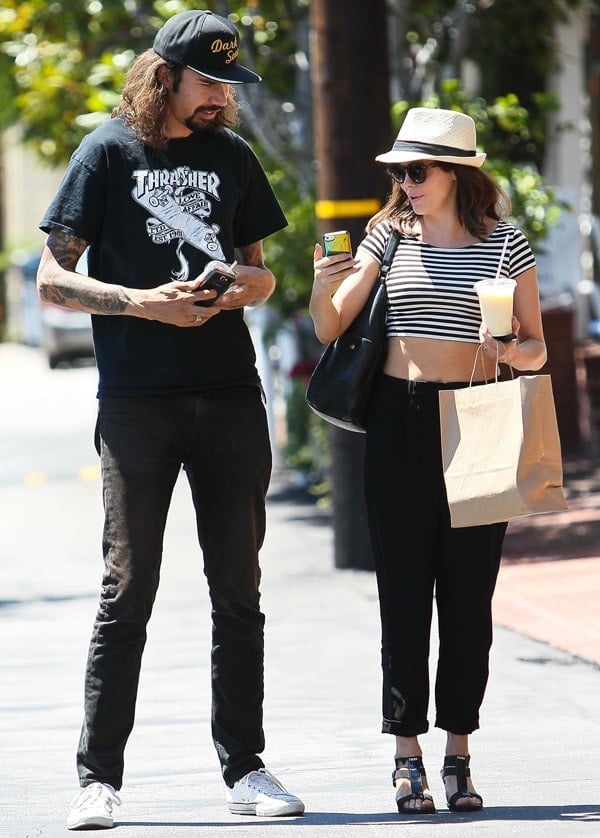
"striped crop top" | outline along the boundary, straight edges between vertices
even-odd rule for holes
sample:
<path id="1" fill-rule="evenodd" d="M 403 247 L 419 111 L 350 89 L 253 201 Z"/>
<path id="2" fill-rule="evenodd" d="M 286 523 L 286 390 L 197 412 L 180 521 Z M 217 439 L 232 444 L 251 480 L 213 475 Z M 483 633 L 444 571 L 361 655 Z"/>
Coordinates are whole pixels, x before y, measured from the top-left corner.
<path id="1" fill-rule="evenodd" d="M 535 258 L 527 240 L 521 231 L 504 221 L 500 221 L 488 239 L 465 247 L 453 248 L 436 247 L 410 237 L 401 237 L 386 281 L 388 301 L 387 324 L 387 337 L 418 337 L 465 342 L 478 343 L 481 318 L 478 299 L 473 286 L 476 281 L 495 277 L 506 236 L 509 239 L 500 274 L 515 279 L 522 273 L 535 265 Z M 376 225 L 358 246 L 381 263 L 391 226 L 386 220 Z"/>

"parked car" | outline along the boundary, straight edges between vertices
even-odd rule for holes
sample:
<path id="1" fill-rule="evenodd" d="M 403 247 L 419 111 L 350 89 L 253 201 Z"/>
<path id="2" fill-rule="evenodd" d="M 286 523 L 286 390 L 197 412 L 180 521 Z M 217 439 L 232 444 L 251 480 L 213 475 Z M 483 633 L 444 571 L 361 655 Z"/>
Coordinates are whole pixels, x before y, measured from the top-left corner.
<path id="1" fill-rule="evenodd" d="M 94 358 L 94 350 L 90 314 L 43 302 L 41 306 L 42 328 L 42 347 L 47 357 L 50 368 L 54 369 L 61 363 L 69 363 L 82 358 Z"/>
<path id="2" fill-rule="evenodd" d="M 63 363 L 71 363 L 76 360 L 94 358 L 94 349 L 90 314 L 82 312 L 41 301 L 40 305 L 41 313 L 41 345 L 47 357 L 49 366 L 53 369 Z M 80 273 L 87 273 L 87 250 L 79 260 L 76 270 Z"/>

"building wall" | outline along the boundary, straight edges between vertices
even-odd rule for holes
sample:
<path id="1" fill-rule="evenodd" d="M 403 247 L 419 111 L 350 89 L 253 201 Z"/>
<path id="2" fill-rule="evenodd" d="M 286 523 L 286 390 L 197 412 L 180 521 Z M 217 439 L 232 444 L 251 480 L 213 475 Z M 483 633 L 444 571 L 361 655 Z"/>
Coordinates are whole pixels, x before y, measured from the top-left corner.
<path id="1" fill-rule="evenodd" d="M 544 173 L 546 180 L 571 207 L 571 211 L 563 211 L 558 225 L 551 229 L 546 245 L 546 253 L 538 257 L 538 272 L 542 302 L 542 316 L 549 359 L 543 371 L 551 374 L 563 454 L 567 456 L 577 454 L 585 445 L 582 421 L 584 393 L 579 384 L 576 347 L 584 343 L 588 335 L 590 315 L 586 283 L 588 267 L 591 180 L 590 129 L 586 60 L 589 26 L 586 15 L 574 12 L 565 23 L 558 26 L 555 34 L 559 47 L 557 72 L 548 79 L 548 89 L 556 94 L 560 109 L 548 119 Z"/>
<path id="2" fill-rule="evenodd" d="M 10 339 L 32 345 L 40 345 L 42 337 L 42 326 L 40 310 L 32 267 L 41 252 L 45 235 L 38 229 L 38 224 L 59 184 L 64 170 L 44 168 L 35 154 L 24 147 L 17 129 L 10 129 L 0 136 L 3 176 L 2 193 L 4 225 L 3 242 L 8 259 L 6 274 L 6 336 Z"/>
<path id="3" fill-rule="evenodd" d="M 26 149 L 20 141 L 19 132 L 15 129 L 10 129 L 1 137 L 4 171 L 4 235 L 5 247 L 10 251 L 16 248 L 39 251 L 43 243 L 43 235 L 37 226 L 59 183 L 64 170 L 49 169 L 42 166 L 37 155 Z"/>
<path id="4" fill-rule="evenodd" d="M 557 27 L 556 36 L 559 46 L 557 72 L 548 79 L 548 90 L 556 94 L 560 109 L 549 117 L 546 138 L 545 180 L 555 188 L 557 195 L 569 205 L 572 210 L 563 212 L 557 226 L 551 229 L 544 251 L 538 258 L 538 271 L 542 300 L 549 306 L 572 305 L 574 313 L 573 322 L 574 341 L 579 342 L 586 338 L 589 318 L 589 303 L 585 290 L 585 281 L 589 259 L 589 222 L 591 179 L 589 104 L 587 90 L 586 51 L 589 34 L 588 18 L 582 13 L 571 13 L 567 21 Z"/>

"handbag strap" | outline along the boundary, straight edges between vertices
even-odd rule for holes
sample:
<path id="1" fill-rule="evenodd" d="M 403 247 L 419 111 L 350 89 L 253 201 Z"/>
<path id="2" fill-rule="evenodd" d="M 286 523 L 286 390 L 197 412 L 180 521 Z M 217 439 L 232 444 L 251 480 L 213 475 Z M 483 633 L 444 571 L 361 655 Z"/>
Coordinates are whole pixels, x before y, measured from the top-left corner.
<path id="1" fill-rule="evenodd" d="M 380 268 L 380 272 L 379 276 L 381 284 L 385 284 L 386 279 L 390 269 L 401 235 L 400 231 L 394 228 L 392 228 L 388 237 Z"/>

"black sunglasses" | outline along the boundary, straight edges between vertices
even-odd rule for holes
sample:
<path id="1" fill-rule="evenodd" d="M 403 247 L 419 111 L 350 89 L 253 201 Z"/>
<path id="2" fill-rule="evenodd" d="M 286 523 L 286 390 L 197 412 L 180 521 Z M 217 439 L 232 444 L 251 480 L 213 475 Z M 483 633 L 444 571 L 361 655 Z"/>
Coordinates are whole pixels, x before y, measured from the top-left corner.
<path id="1" fill-rule="evenodd" d="M 410 163 L 405 166 L 398 164 L 391 165 L 387 167 L 388 173 L 392 180 L 401 184 L 404 184 L 407 175 L 413 183 L 420 184 L 424 182 L 427 176 L 428 169 L 439 165 L 435 162 L 425 163 L 418 162 Z"/>

